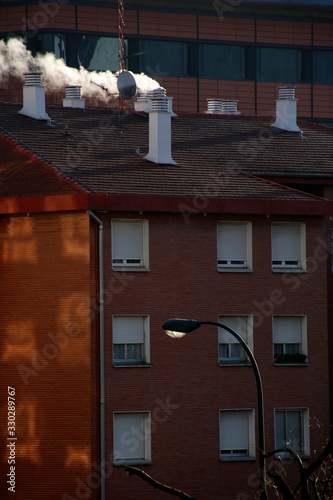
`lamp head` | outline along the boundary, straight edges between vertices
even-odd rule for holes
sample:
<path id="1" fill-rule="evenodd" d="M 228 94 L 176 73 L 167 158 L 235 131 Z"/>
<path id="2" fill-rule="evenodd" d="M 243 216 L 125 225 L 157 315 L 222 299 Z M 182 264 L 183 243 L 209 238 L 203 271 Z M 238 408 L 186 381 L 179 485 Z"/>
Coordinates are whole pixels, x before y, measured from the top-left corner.
<path id="1" fill-rule="evenodd" d="M 162 326 L 166 334 L 173 338 L 181 338 L 190 332 L 200 327 L 201 323 L 195 320 L 183 319 L 173 318 L 175 319 L 170 319 L 164 322 Z"/>

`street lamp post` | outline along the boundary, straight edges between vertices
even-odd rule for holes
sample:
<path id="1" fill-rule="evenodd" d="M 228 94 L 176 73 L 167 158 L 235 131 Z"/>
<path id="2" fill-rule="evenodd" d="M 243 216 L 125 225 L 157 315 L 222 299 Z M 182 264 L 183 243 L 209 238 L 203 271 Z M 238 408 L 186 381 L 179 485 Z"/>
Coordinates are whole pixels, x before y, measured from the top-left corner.
<path id="1" fill-rule="evenodd" d="M 259 434 L 258 438 L 259 444 L 259 473 L 260 495 L 260 500 L 267 500 L 266 484 L 265 455 L 264 417 L 263 392 L 262 383 L 258 365 L 252 352 L 247 343 L 243 340 L 241 336 L 229 327 L 218 322 L 210 321 L 200 321 L 176 318 L 178 319 L 170 319 L 163 323 L 162 327 L 167 335 L 173 338 L 181 338 L 185 335 L 197 329 L 203 325 L 210 325 L 217 326 L 227 331 L 236 338 L 243 347 L 251 362 L 255 377 L 257 390 L 258 414 L 258 430 Z"/>

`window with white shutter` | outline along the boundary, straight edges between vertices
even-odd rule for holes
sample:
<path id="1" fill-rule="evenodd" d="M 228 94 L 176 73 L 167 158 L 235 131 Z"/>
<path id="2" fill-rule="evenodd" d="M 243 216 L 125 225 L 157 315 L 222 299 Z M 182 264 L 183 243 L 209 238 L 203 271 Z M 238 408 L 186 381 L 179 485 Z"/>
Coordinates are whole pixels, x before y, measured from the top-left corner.
<path id="1" fill-rule="evenodd" d="M 299 363 L 304 364 L 307 359 L 307 345 L 306 322 L 306 316 L 273 316 L 273 332 L 274 354 L 274 363 L 281 364 Z"/>
<path id="2" fill-rule="evenodd" d="M 255 433 L 254 410 L 250 409 L 242 410 L 220 410 L 220 456 L 222 460 L 236 460 L 255 457 Z"/>
<path id="3" fill-rule="evenodd" d="M 115 365 L 127 365 L 146 364 L 150 362 L 149 343 L 149 316 L 131 315 L 126 316 L 114 315 L 112 323 L 113 343 L 113 360 Z"/>
<path id="4" fill-rule="evenodd" d="M 137 464 L 151 462 L 151 416 L 150 412 L 115 412 L 113 421 L 114 453 L 114 463 L 118 465 L 123 464 Z"/>
<path id="5" fill-rule="evenodd" d="M 295 223 L 296 224 L 280 223 L 274 223 L 272 226 L 272 268 L 275 270 L 284 270 L 288 269 L 293 270 L 305 270 L 305 255 L 306 257 L 305 249 L 305 224 Z"/>
<path id="6" fill-rule="evenodd" d="M 300 455 L 305 456 L 309 455 L 309 422 L 308 409 L 306 408 L 299 409 L 299 408 L 280 408 L 275 410 L 275 449 L 283 449 L 287 447 L 292 449 Z M 287 450 L 276 453 L 283 458 L 291 457 Z"/>
<path id="7" fill-rule="evenodd" d="M 112 229 L 111 233 L 112 237 L 112 266 L 114 270 L 139 270 L 148 269 L 148 221 L 143 220 L 112 219 Z"/>
<path id="8" fill-rule="evenodd" d="M 219 222 L 217 226 L 217 265 L 219 271 L 232 271 L 252 270 L 252 236 L 251 234 L 252 226 L 250 222 Z"/>
<path id="9" fill-rule="evenodd" d="M 219 326 L 218 331 L 219 355 L 219 364 L 248 364 L 250 362 L 243 347 L 233 335 Z M 238 315 L 240 316 L 227 315 L 229 316 L 219 316 L 218 321 L 219 322 L 229 327 L 242 337 L 242 338 L 248 345 L 252 352 L 253 350 L 253 320 L 252 316 Z"/>

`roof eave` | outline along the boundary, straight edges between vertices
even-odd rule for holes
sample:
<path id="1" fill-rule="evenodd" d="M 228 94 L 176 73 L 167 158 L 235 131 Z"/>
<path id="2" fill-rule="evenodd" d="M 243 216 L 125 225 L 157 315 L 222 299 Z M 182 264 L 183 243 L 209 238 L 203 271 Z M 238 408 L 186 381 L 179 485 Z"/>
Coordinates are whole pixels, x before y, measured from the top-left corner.
<path id="1" fill-rule="evenodd" d="M 80 211 L 85 210 L 134 212 L 135 211 L 181 213 L 186 218 L 191 214 L 210 213 L 268 215 L 288 215 L 323 216 L 333 214 L 333 201 L 327 200 L 295 200 L 244 198 L 208 198 L 200 199 L 200 205 L 196 197 L 176 196 L 136 195 L 127 195 L 100 193 L 76 193 L 70 194 L 39 196 L 31 196 L 4 198 L 0 198 L 0 214 L 38 213 L 49 212 Z"/>

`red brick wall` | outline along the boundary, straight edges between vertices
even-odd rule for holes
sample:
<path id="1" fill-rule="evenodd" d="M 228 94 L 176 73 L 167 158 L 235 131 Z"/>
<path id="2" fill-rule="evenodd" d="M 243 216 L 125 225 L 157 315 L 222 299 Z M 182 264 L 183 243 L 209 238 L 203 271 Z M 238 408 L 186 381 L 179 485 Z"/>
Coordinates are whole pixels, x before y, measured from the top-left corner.
<path id="1" fill-rule="evenodd" d="M 254 314 L 254 351 L 263 378 L 266 427 L 266 450 L 274 450 L 274 407 L 309 407 L 311 418 L 320 420 L 324 428 L 311 427 L 311 453 L 320 448 L 329 432 L 327 308 L 326 267 L 329 256 L 320 241 L 325 226 L 321 220 L 309 218 L 303 220 L 307 225 L 307 242 L 308 274 L 285 275 L 271 272 L 270 226 L 273 221 L 296 220 L 286 217 L 233 217 L 238 220 L 253 220 L 253 273 L 219 273 L 216 269 L 216 222 L 234 218 L 221 215 L 141 214 L 123 214 L 129 218 L 149 219 L 150 273 L 114 273 L 111 269 L 111 240 L 109 216 L 104 215 L 105 241 L 105 286 L 109 291 L 106 307 L 105 325 L 106 351 L 106 397 L 107 403 L 106 426 L 106 454 L 112 461 L 112 411 L 154 411 L 162 401 L 172 405 L 164 421 L 155 422 L 152 435 L 152 465 L 141 467 L 157 480 L 184 490 L 195 497 L 210 500 L 222 497 L 227 500 L 251 498 L 256 487 L 258 462 L 219 462 L 219 409 L 256 408 L 256 392 L 254 376 L 250 367 L 219 367 L 217 361 L 217 331 L 215 327 L 204 327 L 180 340 L 172 340 L 162 332 L 161 325 L 167 318 L 180 317 L 217 321 L 219 314 Z M 112 367 L 112 314 L 150 314 L 151 368 Z M 308 322 L 308 366 L 274 366 L 272 351 L 272 314 L 306 314 Z M 126 490 L 127 500 L 159 499 L 161 494 L 134 476 L 128 477 L 121 467 L 116 467 L 112 476 L 107 482 L 108 498 L 121 498 Z M 289 480 L 298 476 L 293 464 L 285 467 Z"/>
<path id="2" fill-rule="evenodd" d="M 88 215 L 84 213 L 63 214 L 5 216 L 0 219 L 1 330 L 0 339 L 1 383 L 1 469 L 3 473 L 0 486 L 1 498 L 8 499 L 14 496 L 19 500 L 45 499 L 58 500 L 65 494 L 74 496 L 79 483 L 86 483 L 93 469 L 91 464 L 95 461 L 98 443 L 96 427 L 97 398 L 96 381 L 96 356 L 95 319 L 89 304 L 95 292 L 93 288 L 95 264 L 89 250 L 90 229 Z M 16 486 L 15 495 L 7 490 L 6 475 L 9 471 L 6 446 L 7 436 L 7 386 L 15 388 L 16 416 Z M 93 489 L 91 499 L 96 498 L 97 490 Z M 92 271 L 93 277 L 91 284 L 89 279 Z"/>

